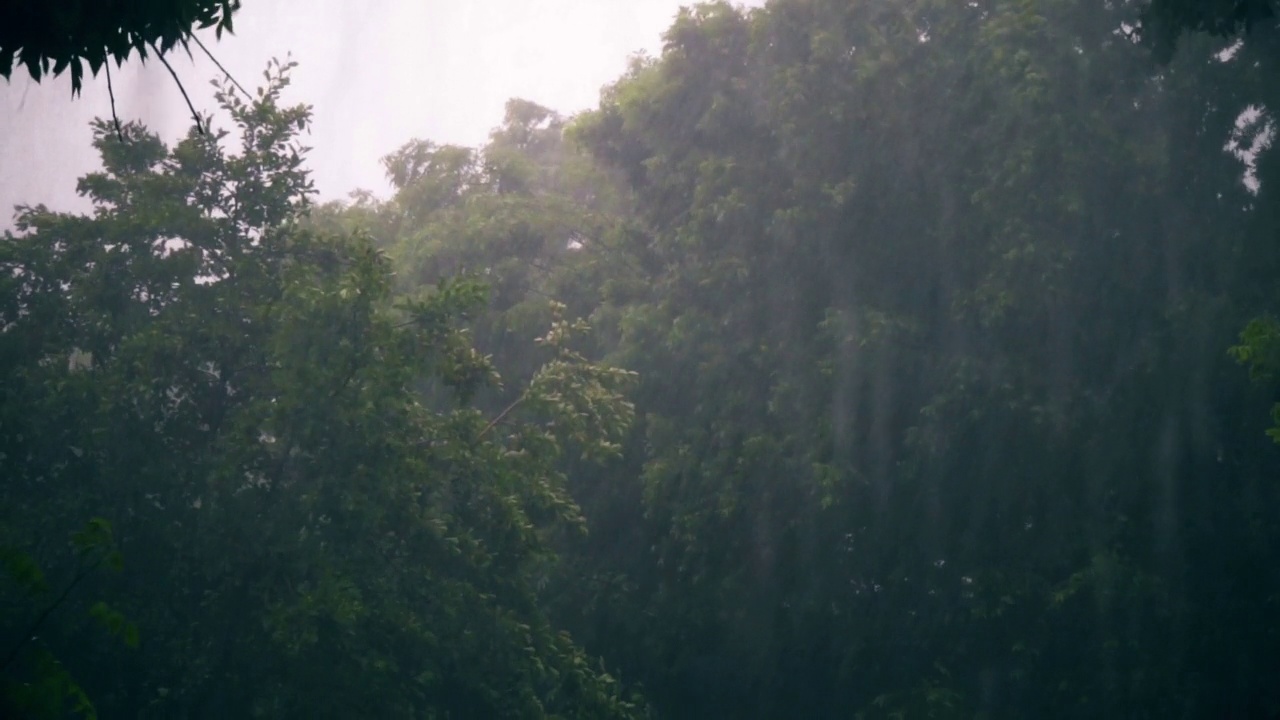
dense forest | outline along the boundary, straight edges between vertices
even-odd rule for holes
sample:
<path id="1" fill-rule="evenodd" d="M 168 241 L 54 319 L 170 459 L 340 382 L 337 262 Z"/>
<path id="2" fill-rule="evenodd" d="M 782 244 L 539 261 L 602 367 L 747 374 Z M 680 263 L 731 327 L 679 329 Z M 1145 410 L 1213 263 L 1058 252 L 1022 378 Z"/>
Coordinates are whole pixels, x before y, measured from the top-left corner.
<path id="1" fill-rule="evenodd" d="M 1280 718 L 1280 154 L 1274 151 L 1280 36 L 1268 14 L 1221 26 L 1196 18 L 1149 43 L 1135 29 L 1156 26 L 1134 3 L 1056 0 L 773 0 L 758 10 L 711 2 L 680 13 L 658 57 L 637 56 L 592 110 L 570 117 L 517 98 L 481 148 L 414 140 L 383 159 L 395 195 L 317 202 L 303 142 L 312 110 L 289 95 L 290 62 L 273 62 L 256 94 L 223 83 L 218 110 L 172 147 L 137 122 L 97 121 L 93 132 L 102 167 L 77 185 L 95 209 L 83 215 L 20 206 L 0 258 L 0 716 L 30 718 Z"/>

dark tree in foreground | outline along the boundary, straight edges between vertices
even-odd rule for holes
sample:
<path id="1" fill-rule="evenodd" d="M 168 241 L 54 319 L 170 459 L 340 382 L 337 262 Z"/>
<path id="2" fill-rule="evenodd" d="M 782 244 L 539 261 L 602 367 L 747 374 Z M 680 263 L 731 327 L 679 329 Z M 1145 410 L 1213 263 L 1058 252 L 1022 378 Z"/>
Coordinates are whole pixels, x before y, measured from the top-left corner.
<path id="1" fill-rule="evenodd" d="M 95 77 L 110 58 L 120 65 L 135 51 L 143 59 L 151 52 L 161 56 L 191 39 L 194 30 L 215 27 L 218 36 L 232 29 L 232 17 L 240 8 L 241 0 L 51 0 L 47 2 L 28 0 L 5 0 L 0 6 L 0 77 L 9 79 L 14 69 L 24 67 L 34 80 L 71 71 L 73 93 L 80 89 L 86 66 Z"/>

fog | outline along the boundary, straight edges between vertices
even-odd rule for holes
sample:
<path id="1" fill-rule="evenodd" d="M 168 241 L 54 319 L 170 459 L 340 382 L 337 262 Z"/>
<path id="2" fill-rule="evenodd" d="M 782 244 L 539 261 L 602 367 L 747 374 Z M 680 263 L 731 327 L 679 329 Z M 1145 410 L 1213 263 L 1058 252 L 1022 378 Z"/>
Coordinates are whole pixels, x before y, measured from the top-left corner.
<path id="1" fill-rule="evenodd" d="M 529 99 L 567 114 L 592 106 L 602 86 L 619 76 L 633 52 L 659 53 L 662 34 L 682 3 L 677 0 L 374 0 L 365 4 L 334 0 L 262 0 L 247 3 L 235 19 L 236 33 L 216 43 L 211 30 L 199 35 L 225 69 L 249 88 L 255 87 L 269 59 L 290 53 L 299 63 L 290 96 L 315 105 L 310 166 L 322 198 L 341 198 L 358 187 L 385 193 L 388 187 L 378 159 L 414 137 L 467 145 L 479 143 L 501 120 L 504 102 L 513 97 Z M 8 228 L 15 203 L 44 203 L 54 209 L 82 209 L 87 205 L 74 194 L 75 179 L 96 166 L 88 122 L 111 114 L 105 74 L 87 80 L 82 96 L 72 100 L 69 77 L 47 78 L 38 84 L 22 73 L 0 88 L 0 208 L 5 208 L 0 226 Z M 114 76 L 117 111 L 122 120 L 139 119 L 170 141 L 185 133 L 191 123 L 190 113 L 175 83 L 161 64 L 130 62 Z M 209 82 L 222 74 L 194 45 L 192 59 L 178 52 L 169 59 L 199 111 L 215 111 Z"/>
<path id="2" fill-rule="evenodd" d="M 238 83 L 209 86 L 221 73 L 198 46 L 165 64 L 132 62 L 113 76 L 119 127 L 89 121 L 112 115 L 105 74 L 71 98 L 68 78 L 25 79 L 35 60 L 95 62 L 121 38 L 188 37 L 192 9 L 214 12 L 221 0 L 120 4 L 54 0 L 0 11 L 0 70 L 20 60 L 0 102 L 0 205 L 20 207 L 0 231 L 0 718 L 563 720 L 1280 719 L 1280 0 L 770 0 L 761 3 L 576 0 L 357 3 L 247 0 L 230 37 L 199 36 Z M 182 89 L 223 134 L 195 133 Z"/>

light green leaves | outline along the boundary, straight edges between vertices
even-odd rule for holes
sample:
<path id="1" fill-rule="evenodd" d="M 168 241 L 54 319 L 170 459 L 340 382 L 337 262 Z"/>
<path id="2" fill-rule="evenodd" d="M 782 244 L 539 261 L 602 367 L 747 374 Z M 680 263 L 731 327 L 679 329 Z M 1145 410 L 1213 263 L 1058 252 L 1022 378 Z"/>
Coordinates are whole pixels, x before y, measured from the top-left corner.
<path id="1" fill-rule="evenodd" d="M 637 376 L 635 372 L 591 362 L 572 348 L 570 343 L 576 336 L 590 331 L 590 326 L 583 320 L 567 321 L 563 315 L 566 308 L 562 303 L 552 302 L 552 326 L 536 342 L 553 350 L 556 356 L 535 373 L 525 394 L 528 403 L 544 410 L 550 417 L 550 428 L 555 435 L 579 448 L 583 458 L 598 460 L 619 456 L 621 449 L 619 442 L 634 418 L 634 406 L 627 398 L 625 390 L 633 384 Z"/>
<path id="2" fill-rule="evenodd" d="M 1240 342 L 1229 349 L 1229 354 L 1239 363 L 1248 367 L 1249 375 L 1254 382 L 1260 384 L 1272 384 L 1280 371 L 1280 323 L 1270 316 L 1263 316 L 1250 321 L 1240 335 Z M 1273 426 L 1267 430 L 1267 435 L 1280 444 L 1280 403 L 1275 403 L 1271 411 Z"/>

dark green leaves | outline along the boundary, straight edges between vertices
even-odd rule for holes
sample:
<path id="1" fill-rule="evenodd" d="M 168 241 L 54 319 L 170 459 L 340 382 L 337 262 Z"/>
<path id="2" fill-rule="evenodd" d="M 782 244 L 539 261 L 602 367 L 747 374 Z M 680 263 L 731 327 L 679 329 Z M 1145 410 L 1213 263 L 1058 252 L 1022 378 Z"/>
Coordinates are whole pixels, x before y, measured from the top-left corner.
<path id="1" fill-rule="evenodd" d="M 48 591 L 48 584 L 38 564 L 30 555 L 15 548 L 3 547 L 0 551 L 0 560 L 3 564 L 8 580 L 16 584 L 26 592 L 38 594 Z"/>
<path id="2" fill-rule="evenodd" d="M 4 261 L 21 270 L 6 317 L 5 400 L 0 419 L 3 518 L 36 540 L 85 512 L 100 515 L 72 541 L 78 572 L 101 563 L 121 569 L 107 580 L 82 573 L 87 613 L 50 615 L 49 647 L 87 677 L 86 687 L 110 716 L 183 717 L 212 711 L 240 718 L 254 715 L 533 718 L 630 718 L 640 714 L 616 684 L 550 623 L 537 601 L 555 557 L 550 539 L 582 522 L 565 489 L 554 426 L 573 415 L 574 442 L 612 441 L 624 428 L 622 397 L 603 391 L 596 365 L 576 356 L 536 393 L 541 405 L 484 433 L 492 417 L 474 398 L 500 384 L 493 364 L 466 329 L 483 311 L 485 291 L 472 280 L 447 280 L 403 303 L 393 296 L 392 261 L 365 232 L 319 233 L 303 227 L 313 190 L 297 134 L 309 124 L 310 108 L 283 103 L 292 61 L 272 61 L 256 101 L 221 85 L 217 97 L 236 128 L 237 153 L 227 148 L 226 133 L 191 134 L 172 149 L 137 125 L 94 124 L 103 170 L 83 179 L 80 188 L 97 207 L 88 218 L 27 210 L 19 237 L 6 237 Z M 138 662 L 117 662 L 114 648 L 81 642 L 88 623 L 138 647 Z M 556 393 L 576 393 L 593 416 L 549 407 Z M 39 576 L 16 555 L 12 566 L 27 585 L 39 585 Z M 137 687 L 171 689 L 138 696 Z"/>
<path id="3" fill-rule="evenodd" d="M 1204 33 L 1221 37 L 1227 37 L 1250 32 L 1256 26 L 1276 23 L 1276 6 L 1274 0 L 1150 0 L 1141 13 L 1140 37 L 1153 48 L 1160 62 L 1169 62 L 1172 58 L 1179 40 L 1185 33 Z"/>
<path id="4" fill-rule="evenodd" d="M 120 611 L 113 609 L 103 602 L 99 601 L 93 604 L 90 609 L 91 616 L 98 622 L 111 634 L 118 637 L 128 648 L 137 648 L 139 643 L 139 632 L 136 625 L 128 621 Z"/>
<path id="5" fill-rule="evenodd" d="M 51 72 L 55 77 L 71 67 L 73 93 L 79 92 L 83 78 L 76 61 L 87 61 L 94 76 L 109 56 L 121 64 L 134 51 L 145 60 L 148 47 L 155 46 L 164 54 L 186 40 L 194 29 L 216 27 L 217 36 L 232 30 L 232 17 L 240 8 L 240 0 L 109 0 L 89 3 L 72 0 L 57 0 L 49 3 L 26 3 L 10 4 L 0 11 L 0 77 L 10 78 L 15 54 L 35 82 Z"/>

